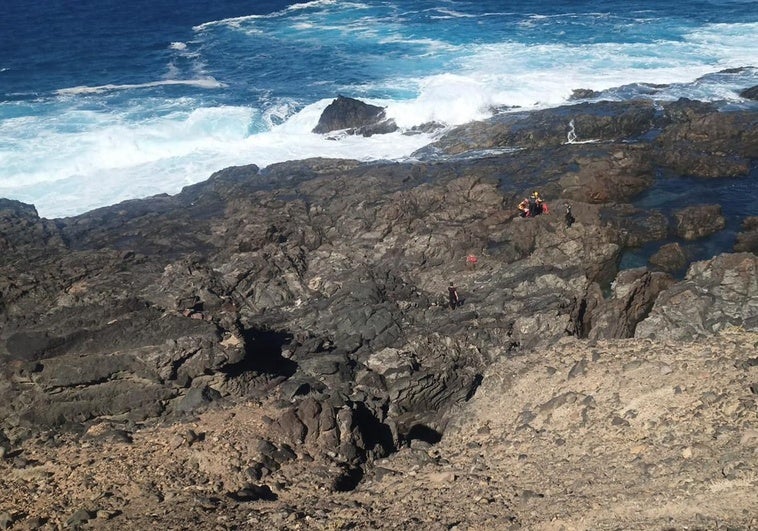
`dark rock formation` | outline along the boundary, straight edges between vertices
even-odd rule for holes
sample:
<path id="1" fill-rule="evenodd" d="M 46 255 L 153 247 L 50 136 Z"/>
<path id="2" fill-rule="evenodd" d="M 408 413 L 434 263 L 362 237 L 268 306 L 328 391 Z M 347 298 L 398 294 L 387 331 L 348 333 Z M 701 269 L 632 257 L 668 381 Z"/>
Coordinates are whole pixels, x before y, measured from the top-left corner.
<path id="1" fill-rule="evenodd" d="M 746 253 L 720 255 L 712 260 L 694 263 L 689 269 L 685 279 L 660 294 L 648 317 L 637 325 L 635 338 L 666 338 L 690 340 L 707 336 L 731 326 L 755 330 L 758 325 L 758 274 L 758 256 Z"/>
<path id="2" fill-rule="evenodd" d="M 647 317 L 660 293 L 674 285 L 674 279 L 667 274 L 651 272 L 641 269 L 634 269 L 620 272 L 612 286 L 613 291 L 611 297 L 605 301 L 596 294 L 597 301 L 591 311 L 587 312 L 586 318 L 589 322 L 584 324 L 584 328 L 588 330 L 587 337 L 594 339 L 609 339 L 633 337 L 638 323 Z"/>
<path id="3" fill-rule="evenodd" d="M 64 245 L 57 227 L 53 221 L 40 219 L 34 206 L 25 204 L 17 201 L 0 198 L 0 251 L 8 253 L 28 247 L 32 248 L 40 243 L 57 247 Z"/>
<path id="4" fill-rule="evenodd" d="M 688 257 L 686 252 L 679 243 L 676 242 L 663 245 L 655 254 L 650 257 L 650 263 L 654 266 L 668 273 L 674 273 L 683 269 L 688 263 Z"/>
<path id="5" fill-rule="evenodd" d="M 676 235 L 686 240 L 694 240 L 714 233 L 724 228 L 726 223 L 720 205 L 694 205 L 680 210 L 674 213 L 676 224 Z"/>
<path id="6" fill-rule="evenodd" d="M 600 96 L 599 92 L 589 89 L 573 89 L 570 97 L 570 101 L 571 100 L 592 99 Z"/>
<path id="7" fill-rule="evenodd" d="M 754 86 L 743 90 L 739 93 L 740 97 L 753 100 L 758 100 L 758 86 Z"/>
<path id="8" fill-rule="evenodd" d="M 322 134 L 346 129 L 349 134 L 368 136 L 375 134 L 384 134 L 396 131 L 398 127 L 393 120 L 387 119 L 383 108 L 365 103 L 359 100 L 342 96 L 338 96 L 335 100 L 326 107 L 321 116 L 317 125 L 313 130 L 314 133 Z"/>
<path id="9" fill-rule="evenodd" d="M 734 252 L 751 252 L 758 255 L 758 217 L 753 216 L 745 219 L 742 224 L 742 231 L 737 236 L 737 240 L 734 247 Z"/>
<path id="10" fill-rule="evenodd" d="M 750 160 L 758 157 L 758 112 L 732 113 L 713 112 L 713 108 L 705 104 L 691 104 L 685 100 L 667 106 L 667 114 L 672 123 L 664 129 L 655 141 L 657 159 L 660 164 L 680 174 L 711 178 L 747 175 L 750 169 Z"/>
<path id="11" fill-rule="evenodd" d="M 577 201 L 593 203 L 625 202 L 652 185 L 653 173 L 649 150 L 646 146 L 622 145 L 612 144 L 586 147 L 579 152 L 575 151 L 570 163 L 559 183 L 564 190 L 564 197 Z"/>
<path id="12" fill-rule="evenodd" d="M 668 105 L 664 112 L 647 102 L 585 104 L 532 113 L 514 113 L 456 129 L 410 162 L 364 164 L 349 160 L 314 159 L 272 165 L 229 168 L 177 194 L 127 202 L 67 219 L 43 220 L 29 204 L 0 201 L 0 427 L 11 441 L 22 440 L 41 429 L 62 427 L 81 431 L 100 418 L 132 424 L 156 417 L 186 419 L 218 405 L 234 401 L 276 400 L 267 425 L 282 445 L 303 446 L 338 463 L 329 479 L 335 490 L 348 490 L 361 479 L 360 467 L 399 448 L 439 440 L 457 408 L 474 396 L 490 363 L 541 351 L 571 336 L 596 339 L 710 333 L 728 324 L 755 329 L 758 288 L 748 275 L 750 255 L 732 255 L 692 265 L 686 279 L 677 285 L 668 274 L 639 269 L 618 273 L 623 254 L 631 247 L 666 244 L 669 233 L 668 210 L 640 208 L 630 202 L 659 183 L 668 159 L 659 153 L 675 147 L 695 152 L 709 146 L 709 173 L 727 153 L 754 164 L 756 135 L 744 129 L 756 115 L 747 112 L 724 117 L 709 106 L 685 101 Z M 702 237 L 722 227 L 723 213 L 715 207 L 681 211 L 677 217 L 682 237 Z M 516 203 L 537 188 L 556 213 L 529 219 L 517 217 Z M 284 461 L 267 450 L 251 458 L 249 480 L 256 481 Z M 462 304 L 453 312 L 446 304 L 446 286 L 455 280 Z M 717 128 L 713 147 L 700 138 L 706 124 Z M 565 143 L 571 121 L 579 138 L 593 143 Z M 560 205 L 570 199 L 573 222 L 567 225 Z M 346 102 L 350 116 L 370 109 Z M 439 158 L 440 153 L 472 155 L 495 148 L 481 156 Z M 476 268 L 467 266 L 466 256 L 478 257 Z M 718 299 L 703 298 L 703 289 Z"/>
<path id="13" fill-rule="evenodd" d="M 421 150 L 420 154 L 431 151 L 454 155 L 470 151 L 512 148 L 558 146 L 567 142 L 572 127 L 578 141 L 611 142 L 637 138 L 663 124 L 652 102 L 617 102 L 585 103 L 542 111 L 504 113 L 486 121 L 467 124 L 458 127 L 434 144 Z"/>

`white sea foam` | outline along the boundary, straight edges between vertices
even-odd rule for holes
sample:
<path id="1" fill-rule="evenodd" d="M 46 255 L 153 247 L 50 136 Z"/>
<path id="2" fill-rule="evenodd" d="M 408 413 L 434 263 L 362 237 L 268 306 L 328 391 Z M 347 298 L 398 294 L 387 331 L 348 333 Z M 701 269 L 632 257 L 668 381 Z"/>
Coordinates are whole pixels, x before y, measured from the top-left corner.
<path id="1" fill-rule="evenodd" d="M 310 9 L 315 9 L 320 7 L 337 6 L 343 9 L 364 9 L 369 7 L 365 4 L 354 2 L 344 2 L 336 0 L 316 0 L 308 2 L 304 2 L 291 5 L 282 10 L 266 14 L 258 14 L 227 18 L 203 23 L 193 27 L 193 31 L 200 32 L 211 29 L 218 26 L 226 26 L 234 28 L 238 28 L 249 22 L 261 19 L 266 19 L 279 18 L 297 12 Z"/>
<path id="2" fill-rule="evenodd" d="M 183 187 L 206 179 L 215 171 L 232 165 L 257 164 L 262 167 L 277 162 L 318 156 L 364 160 L 403 158 L 430 141 L 429 136 L 393 134 L 370 137 L 345 137 L 339 141 L 310 132 L 331 100 L 321 100 L 292 115 L 292 106 L 286 103 L 273 106 L 264 114 L 246 107 L 200 108 L 190 112 L 178 112 L 136 123 L 103 113 L 85 112 L 47 119 L 27 118 L 8 121 L 0 140 L 0 163 L 3 173 L 0 183 L 0 197 L 12 197 L 35 204 L 41 216 L 56 217 L 71 215 L 126 199 L 164 193 L 176 193 Z M 60 123 L 80 123 L 79 132 L 56 130 Z M 34 132 L 25 138 L 14 138 L 19 131 Z M 259 121 L 261 132 L 249 133 Z"/>
<path id="3" fill-rule="evenodd" d="M 137 84 L 108 84 L 97 86 L 82 86 L 60 89 L 55 93 L 62 96 L 93 94 L 116 91 L 131 90 L 176 85 L 192 86 L 207 89 L 213 89 L 222 88 L 227 86 L 212 77 L 192 79 L 185 80 L 181 79 L 169 79 Z"/>
<path id="4" fill-rule="evenodd" d="M 474 120 L 482 119 L 490 115 L 493 102 L 492 95 L 488 87 L 472 78 L 451 74 L 443 74 L 426 78 L 420 82 L 419 95 L 416 99 L 408 101 L 387 102 L 387 115 L 397 123 L 399 127 L 408 128 L 430 122 L 436 122 L 449 125 L 457 125 Z"/>
<path id="5" fill-rule="evenodd" d="M 146 83 L 71 87 L 60 90 L 61 113 L 3 119 L 0 131 L 0 195 L 34 203 L 42 216 L 53 217 L 74 214 L 125 199 L 181 190 L 183 186 L 204 180 L 213 172 L 228 166 L 254 163 L 262 167 L 276 162 L 311 157 L 342 157 L 362 160 L 403 159 L 433 140 L 428 134 L 408 135 L 397 133 L 367 137 L 343 135 L 316 135 L 311 132 L 331 98 L 309 103 L 306 92 L 327 86 L 383 107 L 402 129 L 434 121 L 450 126 L 484 118 L 500 107 L 540 108 L 563 104 L 577 87 L 599 91 L 621 87 L 602 96 L 624 98 L 634 91 L 633 83 L 668 84 L 657 98 L 735 99 L 740 80 L 706 77 L 693 84 L 694 79 L 718 70 L 754 64 L 757 24 L 712 24 L 673 39 L 650 43 L 569 43 L 531 44 L 508 41 L 497 43 L 458 45 L 440 33 L 408 32 L 401 19 L 409 13 L 376 16 L 375 10 L 343 18 L 344 10 L 360 10 L 368 7 L 359 3 L 320 0 L 294 5 L 281 12 L 222 20 L 196 26 L 197 40 L 170 43 L 171 57 L 165 79 Z M 203 48 L 224 50 L 230 32 L 213 32 L 217 28 L 242 28 L 231 33 L 236 45 L 249 35 L 267 31 L 266 20 L 281 38 L 292 37 L 292 45 L 318 38 L 325 48 L 338 47 L 347 33 L 358 51 L 364 43 L 371 58 L 385 44 L 404 51 L 402 55 L 388 55 L 377 71 L 390 73 L 356 81 L 351 85 L 338 79 L 314 76 L 303 93 L 286 98 L 267 93 L 265 101 L 251 101 L 250 106 L 218 105 L 225 91 L 209 92 L 215 103 L 204 101 L 203 94 L 186 97 L 188 101 L 168 100 L 129 98 L 129 108 L 115 106 L 107 112 L 76 111 L 77 101 L 97 101 L 98 94 L 171 85 L 185 85 L 207 89 L 221 89 L 227 86 L 203 72 L 227 72 L 204 53 Z M 463 13 L 448 8 L 427 10 L 433 16 L 467 18 Z M 527 23 L 537 26 L 553 24 L 549 17 L 534 15 Z M 230 84 L 253 81 L 229 75 Z M 383 99 L 359 94 L 384 94 Z M 566 138 L 576 143 L 592 139 Z M 318 10 L 328 6 L 327 17 Z M 561 14 L 569 21 L 574 15 Z"/>
<path id="6" fill-rule="evenodd" d="M 574 89 L 582 88 L 600 91 L 633 83 L 665 84 L 690 83 L 697 78 L 715 70 L 748 64 L 747 58 L 731 52 L 708 50 L 697 43 L 671 43 L 631 44 L 606 43 L 576 46 L 556 44 L 528 45 L 517 43 L 506 43 L 477 46 L 464 55 L 457 73 L 483 86 L 489 95 L 492 104 L 525 107 L 541 107 L 558 105 L 566 101 Z M 714 92 L 711 99 L 718 97 Z"/>
<path id="7" fill-rule="evenodd" d="M 469 14 L 458 11 L 452 9 L 442 8 L 436 8 L 432 10 L 428 10 L 435 13 L 439 13 L 439 15 L 433 15 L 430 17 L 434 19 L 461 18 L 476 18 L 478 15 Z"/>

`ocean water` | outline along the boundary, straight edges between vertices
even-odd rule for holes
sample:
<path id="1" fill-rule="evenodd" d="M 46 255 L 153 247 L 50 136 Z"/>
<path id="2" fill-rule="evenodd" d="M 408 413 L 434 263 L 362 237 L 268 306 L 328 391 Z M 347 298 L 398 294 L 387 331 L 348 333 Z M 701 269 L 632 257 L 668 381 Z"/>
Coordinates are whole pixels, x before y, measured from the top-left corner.
<path id="1" fill-rule="evenodd" d="M 758 2 L 741 0 L 701 0 L 682 2 L 607 0 L 570 1 L 462 0 L 317 0 L 301 3 L 271 0 L 5 0 L 0 19 L 0 196 L 33 203 L 43 217 L 64 217 L 123 200 L 166 192 L 174 193 L 224 167 L 253 163 L 262 167 L 280 161 L 316 156 L 403 160 L 433 139 L 429 134 L 331 138 L 311 133 L 323 109 L 338 93 L 383 106 L 403 129 L 434 120 L 450 126 L 489 116 L 496 107 L 544 108 L 565 103 L 575 88 L 601 90 L 605 99 L 625 99 L 649 92 L 645 84 L 668 84 L 655 98 L 674 100 L 683 96 L 738 107 L 752 104 L 739 99 L 738 90 L 758 84 Z"/>

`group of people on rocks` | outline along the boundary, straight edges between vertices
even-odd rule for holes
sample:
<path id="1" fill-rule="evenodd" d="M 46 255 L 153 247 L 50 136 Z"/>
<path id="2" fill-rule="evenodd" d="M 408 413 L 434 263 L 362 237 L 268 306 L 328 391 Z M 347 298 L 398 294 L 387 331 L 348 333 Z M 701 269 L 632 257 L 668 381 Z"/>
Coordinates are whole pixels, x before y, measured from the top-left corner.
<path id="1" fill-rule="evenodd" d="M 538 191 L 533 191 L 529 197 L 525 198 L 519 203 L 518 207 L 521 217 L 534 217 L 541 214 L 550 213 L 547 205 L 541 197 Z"/>
<path id="2" fill-rule="evenodd" d="M 547 204 L 542 198 L 539 192 L 534 190 L 529 197 L 525 198 L 519 203 L 518 208 L 520 212 L 520 217 L 534 217 L 541 214 L 549 214 L 549 209 Z M 458 308 L 462 303 L 454 283 L 450 282 L 448 289 L 448 298 L 450 309 Z M 566 226 L 569 227 L 576 221 L 571 211 L 571 206 L 566 202 L 565 220 Z M 469 269 L 475 269 L 478 261 L 477 257 L 473 254 L 469 254 L 466 259 L 466 264 Z"/>

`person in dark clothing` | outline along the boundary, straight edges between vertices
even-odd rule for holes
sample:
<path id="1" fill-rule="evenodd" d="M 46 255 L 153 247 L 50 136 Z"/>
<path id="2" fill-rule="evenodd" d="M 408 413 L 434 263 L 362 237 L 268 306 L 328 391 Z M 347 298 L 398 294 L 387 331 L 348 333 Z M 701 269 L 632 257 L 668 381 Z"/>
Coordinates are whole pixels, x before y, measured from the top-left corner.
<path id="1" fill-rule="evenodd" d="M 566 209 L 565 218 L 566 226 L 569 227 L 575 222 L 575 219 L 571 211 L 571 207 L 568 203 L 564 205 Z"/>
<path id="2" fill-rule="evenodd" d="M 533 191 L 529 199 L 529 204 L 530 216 L 533 217 L 542 214 L 544 211 L 544 202 L 540 195 L 538 191 Z"/>
<path id="3" fill-rule="evenodd" d="M 531 195 L 523 200 L 518 206 L 521 217 L 533 217 L 548 212 L 547 204 L 543 200 L 538 191 L 533 191 Z"/>
<path id="4" fill-rule="evenodd" d="M 456 287 L 452 281 L 448 287 L 449 297 L 449 302 L 451 309 L 456 309 L 459 304 L 459 298 Z"/>
<path id="5" fill-rule="evenodd" d="M 534 217 L 540 213 L 538 210 L 538 206 L 536 198 L 534 194 L 532 194 L 528 199 L 528 208 L 529 214 L 528 212 L 529 217 Z"/>

